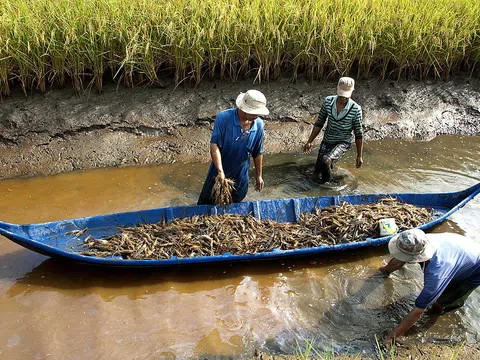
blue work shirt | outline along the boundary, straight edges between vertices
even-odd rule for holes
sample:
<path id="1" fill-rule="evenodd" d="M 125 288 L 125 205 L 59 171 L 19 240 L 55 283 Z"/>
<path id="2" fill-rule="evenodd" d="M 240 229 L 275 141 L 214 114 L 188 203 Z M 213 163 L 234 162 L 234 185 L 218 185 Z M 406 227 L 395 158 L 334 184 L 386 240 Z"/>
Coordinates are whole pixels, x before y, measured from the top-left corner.
<path id="1" fill-rule="evenodd" d="M 429 237 L 436 248 L 434 255 L 429 261 L 424 271 L 424 288 L 416 300 L 415 306 L 423 309 L 433 304 L 440 296 L 450 283 L 454 284 L 463 281 L 467 282 L 473 288 L 480 285 L 480 245 L 474 241 L 457 234 L 447 233 L 442 234 L 428 234 Z"/>
<path id="2" fill-rule="evenodd" d="M 219 148 L 221 156 L 223 169 L 226 177 L 235 181 L 235 189 L 232 194 L 233 202 L 241 202 L 245 197 L 248 190 L 248 173 L 250 165 L 250 158 L 253 157 L 254 159 L 263 153 L 264 123 L 259 117 L 252 124 L 250 129 L 243 131 L 238 114 L 237 108 L 233 108 L 219 113 L 216 117 L 210 143 L 216 144 Z M 212 204 L 211 193 L 218 171 L 212 161 L 198 203 L 203 204 Z"/>

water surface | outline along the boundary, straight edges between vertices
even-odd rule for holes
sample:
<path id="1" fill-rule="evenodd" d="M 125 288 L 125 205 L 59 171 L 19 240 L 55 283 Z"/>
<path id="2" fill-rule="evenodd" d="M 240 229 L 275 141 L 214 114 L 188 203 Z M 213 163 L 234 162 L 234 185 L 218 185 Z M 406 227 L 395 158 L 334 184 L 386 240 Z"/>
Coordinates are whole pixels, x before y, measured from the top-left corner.
<path id="1" fill-rule="evenodd" d="M 381 336 L 393 328 L 411 308 L 422 285 L 421 273 L 416 265 L 410 265 L 387 280 L 372 276 L 377 268 L 390 258 L 386 247 L 373 248 L 299 259 L 189 268 L 127 270 L 98 268 L 56 261 L 25 249 L 0 236 L 0 354 L 6 359 L 110 359 L 128 358 L 145 359 L 208 357 L 249 357 L 256 347 L 271 353 L 293 353 L 302 339 L 313 341 L 318 348 L 334 346 L 339 351 L 372 353 L 374 335 Z M 365 144 L 364 168 L 355 169 L 355 156 L 352 150 L 337 164 L 336 175 L 342 179 L 342 186 L 336 189 L 321 188 L 310 179 L 316 150 L 311 155 L 295 154 L 266 155 L 264 171 L 265 190 L 260 193 L 253 191 L 253 182 L 246 200 L 339 194 L 405 192 L 444 192 L 460 190 L 480 182 L 480 137 L 442 136 L 430 142 L 387 140 Z M 0 220 L 13 223 L 35 223 L 117 212 L 196 203 L 209 164 L 172 164 L 160 166 L 84 171 L 44 177 L 0 181 Z M 480 324 L 480 290 L 472 295 L 464 308 L 443 317 L 430 328 L 427 316 L 409 332 L 409 341 L 440 341 L 446 339 L 477 341 Z M 437 228 L 435 232 L 455 232 L 480 241 L 480 199 L 475 199 Z"/>

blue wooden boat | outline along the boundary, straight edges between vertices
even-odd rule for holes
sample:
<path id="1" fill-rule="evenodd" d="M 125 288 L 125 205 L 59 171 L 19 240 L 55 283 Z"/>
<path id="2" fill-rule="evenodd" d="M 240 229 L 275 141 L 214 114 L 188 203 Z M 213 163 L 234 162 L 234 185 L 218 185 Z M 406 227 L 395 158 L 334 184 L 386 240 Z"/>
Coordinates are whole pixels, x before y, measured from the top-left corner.
<path id="1" fill-rule="evenodd" d="M 98 239 L 119 232 L 119 227 L 133 226 L 143 223 L 154 223 L 164 220 L 168 222 L 175 218 L 191 217 L 195 215 L 216 215 L 224 212 L 245 215 L 250 213 L 259 219 L 270 219 L 279 222 L 296 222 L 302 212 L 311 212 L 315 209 L 347 202 L 355 205 L 373 203 L 386 196 L 394 197 L 403 202 L 436 210 L 436 218 L 418 228 L 427 229 L 443 221 L 480 193 L 480 183 L 462 191 L 447 193 L 410 193 L 331 196 L 257 201 L 232 204 L 226 207 L 203 205 L 172 207 L 81 218 L 36 224 L 20 225 L 0 222 L 0 234 L 26 248 L 48 256 L 66 258 L 73 261 L 107 266 L 136 267 L 153 267 L 203 263 L 228 262 L 309 255 L 331 251 L 348 250 L 369 246 L 374 246 L 387 243 L 392 236 L 389 236 L 344 244 L 332 245 L 323 245 L 318 247 L 290 250 L 274 250 L 269 252 L 245 255 L 234 255 L 227 253 L 222 255 L 185 258 L 174 257 L 163 260 L 136 260 L 124 259 L 120 256 L 104 258 L 80 255 L 84 251 L 83 240 L 90 235 Z M 78 237 L 66 234 L 74 230 L 81 230 L 86 229 L 83 235 Z"/>

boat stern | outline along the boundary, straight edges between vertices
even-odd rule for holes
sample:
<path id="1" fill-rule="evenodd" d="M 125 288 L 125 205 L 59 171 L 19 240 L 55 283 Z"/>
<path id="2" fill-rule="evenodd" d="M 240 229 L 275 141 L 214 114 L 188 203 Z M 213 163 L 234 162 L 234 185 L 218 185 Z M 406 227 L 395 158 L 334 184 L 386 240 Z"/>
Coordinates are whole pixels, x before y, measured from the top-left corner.
<path id="1" fill-rule="evenodd" d="M 0 221 L 0 236 L 3 236 L 21 245 L 24 245 L 25 241 L 30 238 L 28 231 L 29 225 L 24 225 L 12 224 Z"/>
<path id="2" fill-rule="evenodd" d="M 0 235 L 2 235 L 8 238 L 10 234 L 17 234 L 25 236 L 26 234 L 21 225 L 13 224 L 8 223 L 0 221 Z"/>

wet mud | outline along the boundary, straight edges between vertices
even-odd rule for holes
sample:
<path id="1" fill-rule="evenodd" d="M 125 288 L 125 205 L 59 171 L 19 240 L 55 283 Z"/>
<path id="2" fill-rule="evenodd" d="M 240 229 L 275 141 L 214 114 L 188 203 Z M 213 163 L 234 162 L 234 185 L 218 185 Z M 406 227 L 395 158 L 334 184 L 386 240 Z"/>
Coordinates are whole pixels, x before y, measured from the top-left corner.
<path id="1" fill-rule="evenodd" d="M 44 95 L 33 93 L 26 97 L 19 91 L 0 101 L 0 179 L 54 174 L 73 170 L 155 164 L 205 162 L 209 160 L 209 140 L 215 117 L 219 111 L 233 107 L 238 94 L 251 88 L 259 89 L 266 94 L 271 114 L 265 118 L 265 153 L 299 152 L 309 135 L 323 98 L 335 93 L 335 82 L 292 83 L 288 78 L 268 84 L 254 84 L 250 81 L 232 83 L 206 82 L 196 88 L 188 87 L 144 88 L 124 89 L 110 84 L 100 95 L 92 91 L 79 96 L 69 89 L 51 91 Z M 419 140 L 430 140 L 441 134 L 472 135 L 480 133 L 480 80 L 466 77 L 457 77 L 447 81 L 394 81 L 358 80 L 353 98 L 364 108 L 364 137 L 366 141 L 388 138 Z"/>

